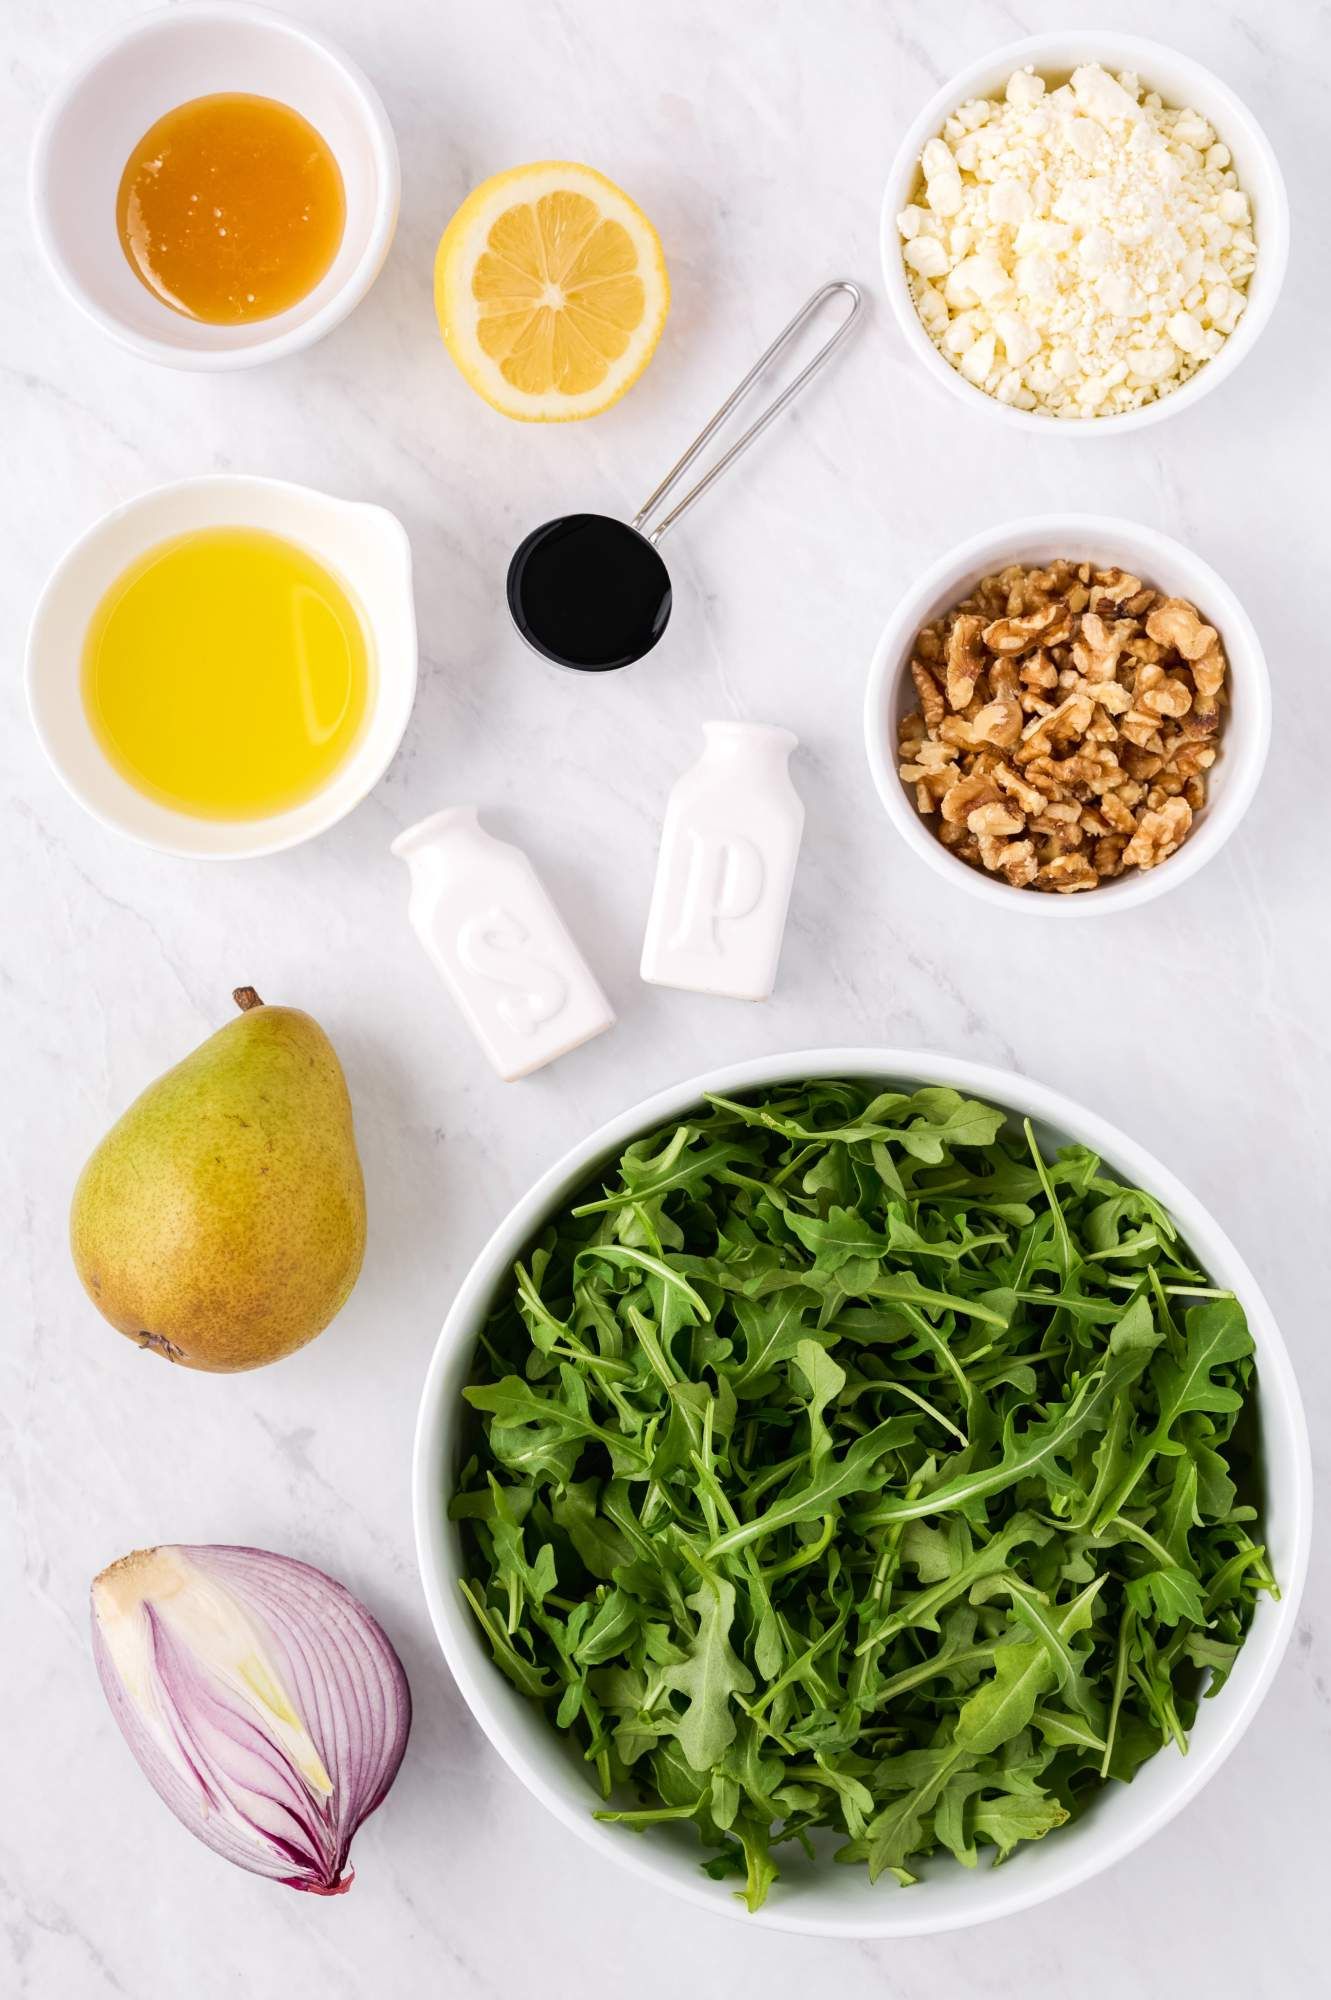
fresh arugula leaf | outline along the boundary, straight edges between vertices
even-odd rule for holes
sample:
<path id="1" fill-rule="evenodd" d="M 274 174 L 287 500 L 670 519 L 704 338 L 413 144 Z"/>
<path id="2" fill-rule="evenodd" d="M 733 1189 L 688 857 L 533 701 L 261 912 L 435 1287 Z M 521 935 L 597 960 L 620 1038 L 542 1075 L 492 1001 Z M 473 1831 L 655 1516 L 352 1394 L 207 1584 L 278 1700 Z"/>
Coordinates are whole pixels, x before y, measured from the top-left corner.
<path id="1" fill-rule="evenodd" d="M 998 1859 L 1006 1859 L 1020 1841 L 1038 1839 L 1068 1820 L 1070 1814 L 1056 1799 L 1007 1795 L 979 1802 L 974 1814 L 972 1827 L 978 1837 L 991 1841 L 998 1849 Z"/>
<path id="2" fill-rule="evenodd" d="M 1130 1580 L 1126 1586 L 1127 1600 L 1141 1617 L 1154 1619 L 1157 1623 L 1172 1626 L 1184 1621 L 1202 1627 L 1206 1621 L 1206 1607 L 1197 1577 L 1176 1565 L 1148 1571 L 1144 1576 Z"/>
<path id="3" fill-rule="evenodd" d="M 735 1591 L 733 1584 L 710 1576 L 687 1601 L 699 1620 L 686 1660 L 666 1669 L 661 1684 L 686 1696 L 687 1705 L 675 1729 L 681 1750 L 693 1770 L 706 1774 L 717 1764 L 736 1735 L 736 1720 L 733 1697 L 754 1690 L 754 1676 L 732 1649 L 729 1636 L 734 1615 Z"/>
<path id="4" fill-rule="evenodd" d="M 962 1706 L 956 1720 L 953 1740 L 976 1755 L 991 1754 L 1030 1724 L 1037 1702 L 1059 1681 L 1058 1652 L 1066 1652 L 1066 1641 L 1092 1623 L 1094 1601 L 1103 1585 L 1103 1576 L 1090 1584 L 1051 1622 L 1056 1651 L 1053 1659 L 1043 1633 L 1035 1642 L 1017 1641 L 995 1648 L 993 1676 Z"/>

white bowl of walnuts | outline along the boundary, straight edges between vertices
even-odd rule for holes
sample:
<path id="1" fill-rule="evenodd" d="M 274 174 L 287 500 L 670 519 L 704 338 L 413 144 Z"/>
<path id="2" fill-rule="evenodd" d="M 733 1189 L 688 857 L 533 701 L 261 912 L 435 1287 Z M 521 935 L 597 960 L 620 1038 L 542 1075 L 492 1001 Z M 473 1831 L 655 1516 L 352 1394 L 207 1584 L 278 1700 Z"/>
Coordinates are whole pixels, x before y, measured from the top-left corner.
<path id="1" fill-rule="evenodd" d="M 1035 517 L 992 528 L 949 552 L 920 579 L 890 617 L 870 666 L 865 711 L 866 746 L 873 778 L 889 817 L 917 855 L 941 877 L 995 905 L 1061 918 L 1131 909 L 1183 883 L 1217 853 L 1242 818 L 1262 774 L 1270 736 L 1270 684 L 1257 633 L 1233 592 L 1210 566 L 1170 537 L 1124 520 L 1081 515 Z"/>

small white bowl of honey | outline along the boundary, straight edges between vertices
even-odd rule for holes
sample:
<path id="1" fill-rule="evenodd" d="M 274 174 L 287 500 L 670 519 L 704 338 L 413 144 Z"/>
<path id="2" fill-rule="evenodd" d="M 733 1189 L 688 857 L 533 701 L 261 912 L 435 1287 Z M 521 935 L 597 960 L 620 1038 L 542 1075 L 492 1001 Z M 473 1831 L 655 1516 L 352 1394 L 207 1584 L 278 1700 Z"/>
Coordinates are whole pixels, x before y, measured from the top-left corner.
<path id="1" fill-rule="evenodd" d="M 106 515 L 65 554 L 42 592 L 29 631 L 26 671 L 29 710 L 42 748 L 66 788 L 100 822 L 154 849 L 193 859 L 243 859 L 274 853 L 318 835 L 350 812 L 382 777 L 406 730 L 417 685 L 417 651 L 409 538 L 389 511 L 272 479 L 226 474 L 187 479 L 149 491 Z"/>
<path id="2" fill-rule="evenodd" d="M 46 105 L 34 145 L 31 188 L 35 233 L 53 273 L 70 298 L 105 332 L 144 359 L 184 368 L 227 370 L 279 358 L 322 338 L 366 295 L 386 257 L 396 225 L 401 176 L 392 129 L 376 91 L 359 69 L 334 45 L 298 22 L 231 0 L 226 4 L 189 4 L 154 12 L 122 24 L 93 47 Z"/>

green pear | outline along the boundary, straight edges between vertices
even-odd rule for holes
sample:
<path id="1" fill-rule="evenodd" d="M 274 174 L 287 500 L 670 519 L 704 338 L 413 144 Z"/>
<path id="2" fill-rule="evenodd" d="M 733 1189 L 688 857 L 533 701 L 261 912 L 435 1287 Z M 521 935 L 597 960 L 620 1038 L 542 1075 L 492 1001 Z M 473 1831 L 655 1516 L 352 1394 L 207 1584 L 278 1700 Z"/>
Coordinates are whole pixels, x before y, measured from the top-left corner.
<path id="1" fill-rule="evenodd" d="M 235 1371 L 264 1365 L 304 1345 L 325 1327 L 346 1301 L 361 1268 L 365 1238 L 364 1190 L 345 1078 L 331 1044 L 311 1016 L 291 1008 L 264 1005 L 251 987 L 234 993 L 242 1013 L 144 1091 L 106 1135 L 85 1166 L 72 1198 L 71 1245 L 79 1277 L 103 1316 L 125 1336 L 175 1362 L 205 1371 Z"/>

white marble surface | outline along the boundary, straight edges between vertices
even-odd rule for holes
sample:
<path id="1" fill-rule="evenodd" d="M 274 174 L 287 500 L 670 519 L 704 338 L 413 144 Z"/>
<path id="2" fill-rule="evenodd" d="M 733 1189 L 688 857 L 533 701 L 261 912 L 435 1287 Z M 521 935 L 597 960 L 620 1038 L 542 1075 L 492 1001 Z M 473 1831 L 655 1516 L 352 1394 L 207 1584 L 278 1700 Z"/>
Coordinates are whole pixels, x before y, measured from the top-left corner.
<path id="1" fill-rule="evenodd" d="M 63 304 L 37 262 L 21 193 L 29 135 L 47 89 L 112 10 L 112 0 L 8 0 L 5 11 L 0 419 L 5 439 L 3 833 L 5 1335 L 0 1363 L 1 1991 L 52 2000 L 541 1994 L 655 2000 L 685 1992 L 918 1996 L 1307 1995 L 1318 1986 L 1331 1728 L 1325 1665 L 1331 1588 L 1319 1555 L 1296 1644 L 1257 1723 L 1203 1800 L 1129 1862 L 1055 1905 L 974 1933 L 885 1947 L 796 1940 L 708 1918 L 590 1860 L 511 1779 L 468 1718 L 433 1644 L 414 1570 L 407 1463 L 418 1385 L 451 1290 L 495 1219 L 555 1152 L 648 1087 L 747 1053 L 833 1040 L 929 1046 L 1012 1065 L 1077 1094 L 1155 1147 L 1223 1218 L 1270 1293 L 1300 1371 L 1323 1475 L 1331 1398 L 1325 1302 L 1329 1040 L 1325 675 L 1327 11 L 1299 0 L 1156 6 L 1148 0 L 822 0 L 489 0 L 480 8 L 402 0 L 288 0 L 348 46 L 378 82 L 401 139 L 406 197 L 395 250 L 369 301 L 324 345 L 283 365 L 227 378 L 158 372 L 119 353 Z M 1143 435 L 1088 446 L 1021 442 L 923 382 L 877 296 L 878 193 L 903 121 L 952 70 L 1017 33 L 1095 19 L 1171 38 L 1221 71 L 1269 125 L 1290 183 L 1296 236 L 1285 298 L 1249 365 L 1203 406 Z M 1258 802 L 1223 858 L 1177 895 L 1131 917 L 1045 929 L 1009 922 L 938 884 L 895 840 L 872 795 L 859 735 L 862 672 L 887 607 L 924 560 L 996 517 L 1063 507 L 1127 513 L 1190 540 L 1233 581 L 1263 633 L 1276 687 L 1275 747 Z M 275 860 L 210 868 L 151 855 L 98 830 L 63 793 L 37 753 L 21 706 L 20 637 L 37 585 L 68 541 L 105 508 L 149 484 L 216 467 L 276 474 L 389 504 L 410 526 L 418 568 L 422 689 L 403 752 L 370 801 L 327 837 Z M 87 1651 L 84 1592 L 94 1570 L 135 1543 L 254 1540 L 324 1564 L 372 1602 L 399 1643 L 417 1695 L 416 1732 L 397 1788 L 360 1837 L 355 1892 L 329 1904 L 233 1872 L 177 1829 L 133 1769 L 103 1707 Z M 369 1257 L 351 1305 L 317 1344 L 271 1371 L 229 1380 L 171 1371 L 112 1336 L 83 1300 L 64 1248 L 67 1196 L 86 1151 L 140 1087 L 224 1020 L 240 981 L 316 1013 L 348 1068 L 370 1195 Z M 540 430 L 508 425 L 468 393 L 437 344 L 429 285 L 436 234 L 474 180 L 520 159 L 584 156 L 627 185 L 659 223 L 676 296 L 660 355 L 631 397 L 595 424 Z M 591 684 L 544 671 L 510 633 L 500 591 L 508 551 L 530 525 L 573 502 L 630 514 L 728 384 L 816 281 L 845 273 L 869 285 L 869 323 L 826 381 L 673 539 L 677 607 L 666 643 L 639 671 Z M 662 803 L 706 716 L 739 714 L 795 728 L 808 829 L 777 996 L 760 1008 L 645 987 L 635 975 Z M 387 843 L 412 818 L 469 799 L 538 859 L 620 1010 L 616 1030 L 530 1082 L 503 1087 L 468 1046 L 405 922 L 406 877 Z"/>

